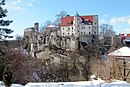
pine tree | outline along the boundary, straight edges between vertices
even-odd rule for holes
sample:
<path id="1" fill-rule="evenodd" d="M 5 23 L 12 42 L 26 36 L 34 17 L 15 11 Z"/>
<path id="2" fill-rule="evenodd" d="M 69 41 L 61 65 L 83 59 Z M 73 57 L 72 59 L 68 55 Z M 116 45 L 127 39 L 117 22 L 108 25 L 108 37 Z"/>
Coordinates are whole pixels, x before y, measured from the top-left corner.
<path id="1" fill-rule="evenodd" d="M 6 10 L 8 9 L 3 9 L 3 7 L 1 6 L 5 5 L 5 0 L 1 0 L 0 5 L 0 41 L 2 41 L 6 39 L 7 38 L 11 38 L 13 37 L 8 35 L 10 34 L 14 31 L 13 30 L 6 28 L 3 27 L 5 26 L 9 26 L 11 22 L 12 23 L 14 21 L 10 20 L 12 21 L 8 20 L 4 20 L 4 17 L 8 16 L 6 15 L 8 11 Z"/>
<path id="2" fill-rule="evenodd" d="M 6 67 L 5 54 L 6 56 L 5 50 L 7 46 L 7 40 L 5 39 L 10 38 L 11 38 L 13 37 L 8 34 L 10 34 L 14 31 L 12 30 L 7 28 L 3 28 L 9 26 L 11 22 L 12 23 L 14 21 L 10 20 L 12 21 L 8 20 L 4 20 L 4 18 L 8 15 L 6 15 L 8 11 L 6 10 L 8 9 L 3 9 L 5 8 L 1 7 L 5 5 L 5 0 L 0 0 L 0 80 L 2 80 L 2 74 L 4 70 L 5 65 Z"/>

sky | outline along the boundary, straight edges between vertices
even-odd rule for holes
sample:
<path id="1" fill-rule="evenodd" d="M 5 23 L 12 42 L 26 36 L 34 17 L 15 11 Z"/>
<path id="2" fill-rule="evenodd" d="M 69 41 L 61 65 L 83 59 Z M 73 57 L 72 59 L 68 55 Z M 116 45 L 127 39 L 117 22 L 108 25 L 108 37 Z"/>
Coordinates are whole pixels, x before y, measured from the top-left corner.
<path id="1" fill-rule="evenodd" d="M 13 23 L 12 23 L 7 27 L 13 29 L 14 31 L 12 35 L 16 36 L 17 34 L 19 35 L 23 35 L 24 33 L 24 29 L 28 28 L 29 27 L 33 27 L 35 22 L 39 22 L 39 26 L 44 25 L 47 19 L 48 20 L 54 21 L 54 19 L 56 19 L 55 15 L 60 13 L 62 11 L 66 11 L 69 15 L 73 16 L 78 12 L 80 16 L 85 15 L 98 15 L 99 22 L 99 26 L 104 23 L 109 24 L 113 26 L 113 29 L 117 34 L 122 33 L 130 33 L 130 8 L 129 6 L 130 0 L 6 0 L 6 5 L 3 7 L 6 8 L 8 10 L 7 17 L 4 19 L 8 19 L 13 20 Z"/>

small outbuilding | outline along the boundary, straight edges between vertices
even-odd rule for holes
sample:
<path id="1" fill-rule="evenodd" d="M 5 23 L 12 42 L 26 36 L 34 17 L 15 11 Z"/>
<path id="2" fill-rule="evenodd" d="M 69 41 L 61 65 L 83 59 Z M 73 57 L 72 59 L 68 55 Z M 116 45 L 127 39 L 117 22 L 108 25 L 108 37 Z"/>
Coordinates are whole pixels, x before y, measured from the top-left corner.
<path id="1" fill-rule="evenodd" d="M 130 68 L 128 67 L 126 63 L 130 63 L 130 47 L 129 47 L 126 46 L 122 47 L 108 54 L 108 56 L 114 56 L 112 57 L 117 59 L 116 60 L 118 59 L 123 60 L 123 80 L 126 81 L 126 79 L 130 79 L 130 77 L 128 77 L 130 72 Z"/>

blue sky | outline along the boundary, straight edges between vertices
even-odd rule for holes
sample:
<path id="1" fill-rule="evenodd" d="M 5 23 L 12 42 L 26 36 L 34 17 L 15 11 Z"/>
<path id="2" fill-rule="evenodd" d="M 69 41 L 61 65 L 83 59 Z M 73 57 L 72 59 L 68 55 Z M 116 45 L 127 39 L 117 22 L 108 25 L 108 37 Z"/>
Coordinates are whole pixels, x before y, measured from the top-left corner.
<path id="1" fill-rule="evenodd" d="M 77 11 L 79 14 L 80 15 L 98 15 L 99 19 L 99 25 L 103 23 L 105 23 L 113 25 L 114 32 L 115 30 L 117 34 L 120 33 L 130 33 L 130 8 L 129 6 L 130 0 L 6 0 L 6 4 L 5 7 L 8 11 L 6 20 L 7 19 L 12 19 L 13 21 L 9 27 L 10 29 L 11 27 L 14 31 L 13 35 L 23 35 L 24 31 L 25 28 L 33 26 L 33 25 L 35 22 L 39 22 L 41 26 L 42 25 L 43 25 L 46 20 L 52 20 L 52 22 L 55 18 L 55 15 L 61 12 L 61 11 L 65 11 L 69 14 L 74 16 Z"/>

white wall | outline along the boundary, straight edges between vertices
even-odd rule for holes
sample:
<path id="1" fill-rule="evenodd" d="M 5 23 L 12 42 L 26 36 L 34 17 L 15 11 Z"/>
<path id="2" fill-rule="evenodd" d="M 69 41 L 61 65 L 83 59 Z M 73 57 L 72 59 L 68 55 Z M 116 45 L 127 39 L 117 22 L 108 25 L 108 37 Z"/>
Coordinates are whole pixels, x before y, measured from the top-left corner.
<path id="1" fill-rule="evenodd" d="M 94 34 L 98 35 L 98 16 L 96 14 L 93 18 L 93 34 Z"/>
<path id="2" fill-rule="evenodd" d="M 75 27 L 73 26 L 61 26 L 61 36 L 72 36 L 72 34 L 75 34 Z"/>
<path id="3" fill-rule="evenodd" d="M 83 24 L 80 29 L 80 30 L 79 34 L 82 35 L 88 34 L 92 34 L 92 25 L 85 25 Z"/>
<path id="4" fill-rule="evenodd" d="M 72 26 L 61 26 L 61 36 L 72 36 L 72 33 L 76 36 L 88 34 L 94 34 L 98 35 L 98 17 L 99 16 L 95 15 L 93 17 L 93 24 L 91 25 L 86 25 L 82 23 L 82 19 L 79 17 L 74 17 L 73 24 Z M 73 26 L 73 30 L 72 28 Z M 69 28 L 71 29 L 68 29 Z"/>

